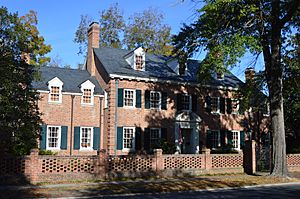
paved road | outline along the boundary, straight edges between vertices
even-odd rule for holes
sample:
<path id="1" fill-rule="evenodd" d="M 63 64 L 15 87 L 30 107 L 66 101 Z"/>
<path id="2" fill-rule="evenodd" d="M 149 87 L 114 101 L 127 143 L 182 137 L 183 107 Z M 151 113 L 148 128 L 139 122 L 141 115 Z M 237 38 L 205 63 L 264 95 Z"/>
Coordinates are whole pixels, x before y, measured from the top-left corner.
<path id="1" fill-rule="evenodd" d="M 197 198 L 202 199 L 228 198 L 232 199 L 248 199 L 253 198 L 284 199 L 291 198 L 296 199 L 300 198 L 300 186 L 299 182 L 294 184 L 276 185 L 269 186 L 253 187 L 231 189 L 213 190 L 206 190 L 187 192 L 174 193 L 152 194 L 130 195 L 106 196 L 101 196 L 89 197 L 92 198 L 112 198 L 133 199 L 137 199 L 141 198 L 146 199 L 187 199 Z"/>

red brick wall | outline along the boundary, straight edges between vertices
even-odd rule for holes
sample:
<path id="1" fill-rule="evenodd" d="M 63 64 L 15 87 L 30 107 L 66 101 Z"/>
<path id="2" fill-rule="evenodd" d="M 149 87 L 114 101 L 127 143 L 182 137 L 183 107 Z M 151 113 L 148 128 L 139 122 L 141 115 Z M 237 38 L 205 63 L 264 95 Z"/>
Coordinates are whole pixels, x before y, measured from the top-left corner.
<path id="1" fill-rule="evenodd" d="M 72 99 L 70 94 L 62 94 L 62 103 L 52 103 L 48 102 L 48 93 L 40 93 L 41 98 L 38 103 L 38 106 L 42 114 L 42 118 L 43 122 L 47 125 L 68 126 L 68 145 L 67 150 L 62 150 L 58 151 L 58 155 L 68 155 L 72 152 L 73 155 L 87 155 L 96 154 L 96 151 L 90 151 L 86 152 L 73 149 L 73 137 L 71 137 L 71 111 Z M 73 115 L 73 127 L 72 131 L 74 134 L 74 126 L 100 127 L 100 97 L 94 95 L 94 105 L 81 105 L 81 96 L 77 94 L 74 98 Z M 101 125 L 102 129 L 100 130 L 102 138 L 99 146 L 103 146 L 103 118 L 101 119 L 102 125 Z M 70 147 L 70 141 L 72 141 L 72 147 Z"/>

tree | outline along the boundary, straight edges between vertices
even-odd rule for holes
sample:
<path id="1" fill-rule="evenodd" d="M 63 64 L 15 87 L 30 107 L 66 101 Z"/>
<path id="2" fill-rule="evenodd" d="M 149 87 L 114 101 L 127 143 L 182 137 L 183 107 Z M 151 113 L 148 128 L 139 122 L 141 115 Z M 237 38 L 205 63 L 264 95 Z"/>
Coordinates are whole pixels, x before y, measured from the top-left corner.
<path id="1" fill-rule="evenodd" d="M 172 51 L 172 48 L 170 44 L 171 40 L 170 31 L 170 27 L 162 23 L 163 19 L 163 14 L 157 10 L 153 9 L 148 9 L 141 13 L 136 13 L 130 17 L 129 16 L 128 24 L 125 24 L 123 14 L 118 5 L 119 4 L 113 4 L 106 10 L 101 11 L 100 14 L 99 24 L 100 26 L 100 36 L 99 47 L 107 47 L 120 48 L 125 47 L 128 49 L 132 49 L 138 46 L 143 46 L 148 52 L 167 55 L 170 55 Z M 75 34 L 74 42 L 79 44 L 79 54 L 86 54 L 87 44 L 87 35 L 88 27 L 92 20 L 86 15 L 83 16 L 81 16 L 81 20 L 79 25 Z M 122 35 L 124 37 L 122 40 Z"/>
<path id="2" fill-rule="evenodd" d="M 157 54 L 170 55 L 172 51 L 171 44 L 170 46 L 171 39 L 170 30 L 171 30 L 170 26 L 162 24 L 163 14 L 157 10 L 150 8 L 145 10 L 141 13 L 136 13 L 129 18 L 129 22 L 125 29 L 124 42 L 127 48 L 127 49 L 131 49 L 135 48 L 142 45 L 146 52 L 154 53 Z"/>
<path id="3" fill-rule="evenodd" d="M 37 141 L 41 120 L 39 111 L 37 106 L 38 94 L 32 87 L 32 82 L 36 74 L 38 64 L 42 64 L 49 59 L 43 56 L 50 51 L 51 47 L 44 44 L 44 39 L 39 33 L 36 27 L 37 22 L 35 12 L 31 12 L 26 16 L 19 18 L 17 14 L 9 13 L 5 7 L 0 7 L 0 14 L 0 80 L 1 84 L 0 89 L 0 148 L 0 153 L 11 153 L 19 155 L 28 154 L 31 149 L 37 146 Z M 35 64 L 28 64 L 29 61 Z"/>
<path id="4" fill-rule="evenodd" d="M 287 39 L 295 33 L 295 29 L 299 31 L 300 26 L 299 21 L 299 7 L 300 1 L 296 0 L 283 1 L 277 0 L 253 0 L 249 1 L 241 0 L 204 0 L 205 5 L 199 10 L 199 18 L 192 25 L 184 25 L 181 31 L 173 40 L 177 50 L 186 52 L 191 56 L 196 52 L 203 48 L 207 51 L 206 57 L 203 61 L 200 71 L 207 71 L 204 74 L 212 72 L 210 70 L 221 71 L 229 66 L 233 66 L 248 52 L 256 56 L 262 55 L 264 59 L 265 75 L 268 89 L 271 113 L 271 123 L 273 134 L 273 156 L 272 175 L 283 176 L 287 176 L 286 154 L 285 131 L 284 127 L 282 74 L 283 68 L 282 55 L 289 47 Z"/>

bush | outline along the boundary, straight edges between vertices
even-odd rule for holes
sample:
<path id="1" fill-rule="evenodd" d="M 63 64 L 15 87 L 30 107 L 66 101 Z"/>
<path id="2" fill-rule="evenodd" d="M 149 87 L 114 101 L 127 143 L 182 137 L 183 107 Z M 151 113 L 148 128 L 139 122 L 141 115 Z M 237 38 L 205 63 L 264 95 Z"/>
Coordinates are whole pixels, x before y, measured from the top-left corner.
<path id="1" fill-rule="evenodd" d="M 55 155 L 58 154 L 50 150 L 41 150 L 40 148 L 39 153 L 39 155 Z"/>

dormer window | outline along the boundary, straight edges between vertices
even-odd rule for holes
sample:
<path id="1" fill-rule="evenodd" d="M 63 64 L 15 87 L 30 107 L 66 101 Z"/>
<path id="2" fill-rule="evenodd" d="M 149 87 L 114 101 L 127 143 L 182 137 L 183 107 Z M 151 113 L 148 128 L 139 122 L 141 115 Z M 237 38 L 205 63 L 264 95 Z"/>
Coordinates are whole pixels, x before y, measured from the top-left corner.
<path id="1" fill-rule="evenodd" d="M 89 80 L 85 81 L 85 82 L 81 84 L 81 88 L 82 94 L 81 104 L 86 105 L 93 105 L 94 103 L 94 91 L 95 85 L 90 81 Z"/>
<path id="2" fill-rule="evenodd" d="M 126 55 L 124 57 L 129 65 L 135 70 L 144 71 L 145 71 L 145 53 L 142 47 L 138 47 L 138 48 L 132 51 Z"/>
<path id="3" fill-rule="evenodd" d="M 220 80 L 224 80 L 224 73 L 217 73 L 217 79 Z"/>
<path id="4" fill-rule="evenodd" d="M 135 55 L 135 66 L 136 70 L 143 70 L 144 69 L 143 65 L 144 67 L 143 56 L 141 55 Z"/>
<path id="5" fill-rule="evenodd" d="M 48 100 L 49 102 L 60 103 L 62 102 L 62 90 L 63 82 L 58 78 L 56 77 L 54 78 L 48 82 L 48 86 L 50 93 L 49 91 L 49 96 Z"/>

